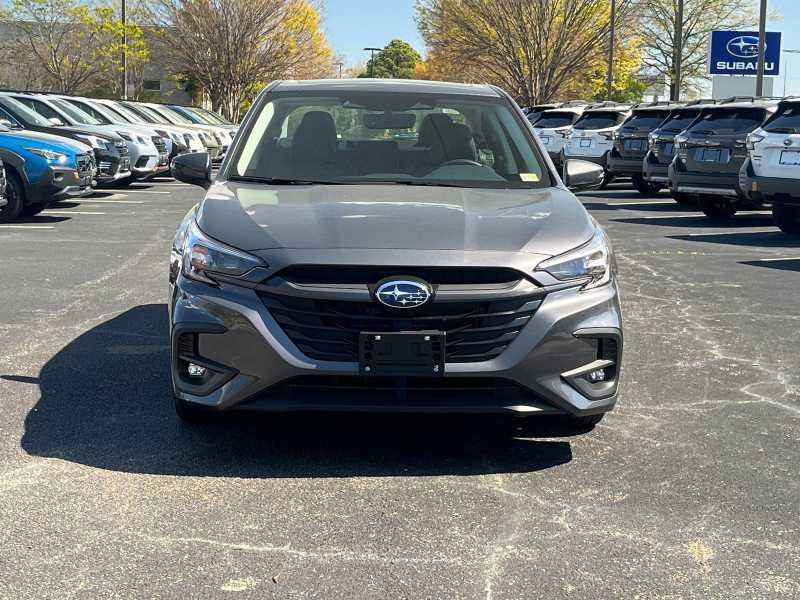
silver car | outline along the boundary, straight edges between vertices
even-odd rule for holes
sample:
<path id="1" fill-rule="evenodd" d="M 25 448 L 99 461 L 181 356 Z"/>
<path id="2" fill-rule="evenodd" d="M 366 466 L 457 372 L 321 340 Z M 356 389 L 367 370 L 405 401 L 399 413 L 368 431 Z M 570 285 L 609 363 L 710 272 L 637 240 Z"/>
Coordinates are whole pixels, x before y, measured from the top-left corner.
<path id="1" fill-rule="evenodd" d="M 213 183 L 208 155 L 195 152 L 172 161 L 176 178 L 208 189 L 203 200 L 184 217 L 173 243 L 170 273 L 171 373 L 178 416 L 188 420 L 205 419 L 237 408 L 270 411 L 383 411 L 504 413 L 519 415 L 565 414 L 589 428 L 615 405 L 624 342 L 613 252 L 608 237 L 561 180 L 512 98 L 494 86 L 382 80 L 338 80 L 272 83 L 255 101 Z M 587 161 L 567 161 L 564 182 L 576 189 L 600 185 L 604 169 Z"/>

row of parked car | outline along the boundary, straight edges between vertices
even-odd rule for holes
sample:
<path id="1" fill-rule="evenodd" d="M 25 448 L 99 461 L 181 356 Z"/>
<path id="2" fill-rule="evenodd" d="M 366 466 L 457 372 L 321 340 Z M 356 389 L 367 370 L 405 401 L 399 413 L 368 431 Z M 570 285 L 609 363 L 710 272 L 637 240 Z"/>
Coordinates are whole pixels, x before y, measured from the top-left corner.
<path id="1" fill-rule="evenodd" d="M 610 102 L 588 103 L 579 101 L 528 108 L 527 113 L 538 138 L 558 167 L 567 159 L 581 159 L 601 165 L 606 170 L 604 184 L 621 177 L 630 178 L 634 187 L 643 194 L 653 194 L 666 187 L 679 205 L 697 205 L 711 219 L 728 219 L 739 210 L 771 206 L 776 225 L 787 233 L 800 234 L 800 98 L 733 97 L 722 100 L 700 100 L 689 102 L 657 102 L 629 105 Z"/>
<path id="2" fill-rule="evenodd" d="M 172 157 L 189 152 L 207 152 L 214 162 L 221 162 L 236 133 L 238 127 L 215 112 L 201 108 L 143 102 L 89 98 L 59 94 L 0 89 L 0 223 L 12 221 L 22 215 L 35 215 L 57 200 L 89 195 L 95 187 L 122 186 L 138 180 L 146 180 L 169 171 Z"/>

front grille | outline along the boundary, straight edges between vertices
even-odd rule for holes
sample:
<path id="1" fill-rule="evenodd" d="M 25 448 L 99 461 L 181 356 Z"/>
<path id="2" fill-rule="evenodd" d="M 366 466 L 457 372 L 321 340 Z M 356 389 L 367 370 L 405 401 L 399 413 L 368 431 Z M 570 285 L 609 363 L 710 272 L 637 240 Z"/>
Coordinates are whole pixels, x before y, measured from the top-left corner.
<path id="1" fill-rule="evenodd" d="M 446 332 L 446 360 L 450 363 L 480 362 L 499 356 L 513 341 L 541 304 L 542 295 L 517 297 L 513 299 L 485 301 L 432 302 L 414 309 L 400 310 L 385 307 L 376 301 L 362 302 L 307 298 L 260 292 L 262 301 L 289 338 L 308 357 L 319 360 L 352 362 L 358 360 L 359 332 L 388 332 L 434 330 Z"/>
<path id="2" fill-rule="evenodd" d="M 519 281 L 524 277 L 521 272 L 508 268 L 491 268 L 487 267 L 475 268 L 422 267 L 394 266 L 295 265 L 281 271 L 280 276 L 289 281 L 299 284 L 360 284 L 371 285 L 387 277 L 412 275 L 434 285 L 464 285 L 501 284 Z"/>
<path id="3" fill-rule="evenodd" d="M 80 175 L 84 175 L 90 173 L 92 169 L 93 162 L 91 157 L 86 154 L 82 154 L 77 156 L 76 161 L 77 165 L 77 169 Z"/>
<path id="4" fill-rule="evenodd" d="M 166 152 L 166 145 L 162 137 L 158 136 L 152 136 L 152 140 L 159 153 L 162 154 Z"/>

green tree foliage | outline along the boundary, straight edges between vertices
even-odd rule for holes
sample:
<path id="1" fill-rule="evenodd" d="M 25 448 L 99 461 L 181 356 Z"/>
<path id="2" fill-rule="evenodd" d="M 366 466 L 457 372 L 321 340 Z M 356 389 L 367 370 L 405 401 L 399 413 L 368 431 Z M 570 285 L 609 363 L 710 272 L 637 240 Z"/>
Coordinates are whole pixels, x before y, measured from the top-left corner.
<path id="1" fill-rule="evenodd" d="M 394 39 L 374 56 L 374 62 L 371 58 L 367 63 L 365 71 L 361 73 L 359 77 L 366 77 L 404 79 L 410 79 L 414 78 L 416 66 L 422 61 L 420 54 L 408 43 L 399 39 Z"/>

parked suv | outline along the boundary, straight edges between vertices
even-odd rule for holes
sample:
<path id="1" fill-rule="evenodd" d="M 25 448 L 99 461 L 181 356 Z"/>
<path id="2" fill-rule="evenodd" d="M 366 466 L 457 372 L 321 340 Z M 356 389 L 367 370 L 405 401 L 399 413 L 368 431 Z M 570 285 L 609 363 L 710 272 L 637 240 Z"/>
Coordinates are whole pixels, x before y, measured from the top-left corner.
<path id="1" fill-rule="evenodd" d="M 649 136 L 670 114 L 673 109 L 683 106 L 683 103 L 667 102 L 654 102 L 635 105 L 631 114 L 622 124 L 614 136 L 614 144 L 608 158 L 608 168 L 613 176 L 630 177 L 636 190 L 645 195 L 654 194 L 663 188 L 665 184 L 644 180 L 644 160 L 649 148 Z"/>
<path id="2" fill-rule="evenodd" d="M 592 162 L 603 167 L 606 174 L 606 183 L 614 177 L 608 169 L 608 157 L 613 145 L 614 134 L 631 113 L 631 106 L 609 102 L 605 102 L 589 106 L 575 123 L 571 133 L 564 147 L 564 159 L 579 159 Z"/>
<path id="3" fill-rule="evenodd" d="M 675 137 L 676 155 L 669 167 L 672 193 L 696 195 L 699 208 L 709 217 L 715 219 L 725 219 L 735 214 L 740 207 L 752 205 L 752 201 L 740 187 L 739 173 L 747 156 L 747 135 L 756 129 L 775 112 L 779 100 L 767 99 L 754 99 L 747 101 L 735 101 L 704 108 L 699 116 L 687 130 Z"/>
<path id="4" fill-rule="evenodd" d="M 217 161 L 220 156 L 221 148 L 221 144 L 214 135 L 213 131 L 210 127 L 191 124 L 191 121 L 161 105 L 155 103 L 151 103 L 130 101 L 120 101 L 121 104 L 132 110 L 164 120 L 168 124 L 180 127 L 193 133 L 200 139 L 205 149 L 209 154 L 213 161 Z"/>
<path id="5" fill-rule="evenodd" d="M 121 181 L 128 182 L 134 179 L 145 179 L 168 169 L 166 148 L 162 139 L 152 129 L 116 126 L 112 124 L 104 124 L 62 98 L 52 95 L 26 94 L 15 94 L 13 97 L 55 124 L 76 126 L 102 134 L 118 135 L 125 140 L 129 151 L 131 177 Z M 101 163 L 99 169 L 102 174 L 109 166 Z"/>
<path id="6" fill-rule="evenodd" d="M 582 104 L 578 104 L 544 111 L 535 122 L 533 126 L 539 140 L 547 151 L 555 166 L 559 169 L 563 166 L 563 150 L 566 140 L 572 134 L 572 126 L 582 115 L 586 105 Z"/>
<path id="7" fill-rule="evenodd" d="M 191 420 L 237 408 L 279 411 L 325 410 L 494 412 L 523 415 L 562 413 L 593 425 L 615 404 L 622 347 L 622 331 L 613 253 L 605 233 L 552 170 L 522 113 L 508 95 L 493 86 L 381 80 L 273 82 L 257 97 L 212 185 L 210 159 L 206 153 L 185 154 L 172 161 L 177 179 L 209 188 L 204 200 L 187 214 L 174 239 L 170 272 L 171 371 L 178 415 Z M 564 165 L 567 184 L 600 185 L 604 170 L 593 164 L 575 160 Z"/>
<path id="8" fill-rule="evenodd" d="M 523 111 L 526 117 L 531 124 L 535 124 L 538 119 L 545 111 L 557 108 L 560 105 L 557 103 L 546 103 L 523 108 Z"/>
<path id="9" fill-rule="evenodd" d="M 107 184 L 131 176 L 128 146 L 125 141 L 118 135 L 101 133 L 84 127 L 57 126 L 53 123 L 6 93 L 0 95 L 0 118 L 27 130 L 68 138 L 80 143 L 88 145 L 92 148 L 94 155 L 96 170 L 94 177 L 98 185 Z"/>
<path id="10" fill-rule="evenodd" d="M 218 136 L 218 141 L 222 144 L 221 149 L 221 159 L 226 153 L 239 126 L 219 121 L 216 115 L 213 116 L 199 108 L 176 105 L 167 105 L 167 108 L 176 112 L 188 119 L 193 123 L 199 125 L 204 125 L 212 127 Z"/>
<path id="11" fill-rule="evenodd" d="M 749 134 L 747 142 L 749 155 L 740 172 L 740 186 L 755 202 L 772 204 L 772 211 L 776 223 L 785 233 L 800 234 L 800 98 L 795 97 L 786 99 L 779 104 L 777 110 L 763 126 Z"/>
<path id="12" fill-rule="evenodd" d="M 715 100 L 702 99 L 689 102 L 684 106 L 672 109 L 666 119 L 655 129 L 649 135 L 649 148 L 643 163 L 643 173 L 645 181 L 653 185 L 670 186 L 669 166 L 675 155 L 674 138 L 693 124 L 700 114 L 703 107 L 716 104 Z M 678 204 L 687 205 L 697 205 L 697 196 L 690 194 L 672 192 L 672 196 Z"/>
<path id="13" fill-rule="evenodd" d="M 5 192 L 6 190 L 6 181 L 4 165 L 1 159 L 0 162 L 0 210 L 7 206 L 8 202 L 7 201 Z"/>
<path id="14" fill-rule="evenodd" d="M 0 222 L 12 221 L 21 214 L 32 215 L 38 214 L 52 202 L 61 199 L 84 196 L 92 193 L 93 158 L 90 147 L 66 138 L 17 128 L 12 130 L 0 123 L 0 156 L 5 168 L 6 190 L 6 205 L 0 208 Z"/>

